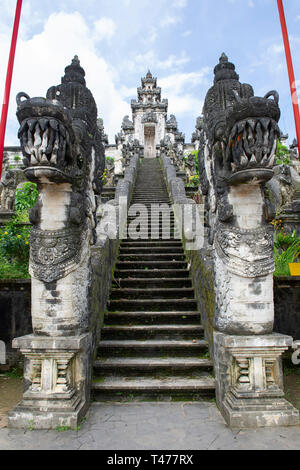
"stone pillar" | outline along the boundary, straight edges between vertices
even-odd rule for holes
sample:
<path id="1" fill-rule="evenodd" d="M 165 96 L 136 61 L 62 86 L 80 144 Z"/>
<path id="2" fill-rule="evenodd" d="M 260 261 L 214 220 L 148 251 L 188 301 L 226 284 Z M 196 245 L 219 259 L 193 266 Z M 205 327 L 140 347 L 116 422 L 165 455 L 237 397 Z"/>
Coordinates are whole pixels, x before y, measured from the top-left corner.
<path id="1" fill-rule="evenodd" d="M 24 375 L 25 389 L 21 403 L 9 414 L 9 427 L 23 429 L 29 428 L 38 429 L 53 429 L 60 427 L 76 428 L 85 415 L 89 404 L 90 371 L 87 366 L 90 360 L 90 353 L 91 339 L 90 334 L 80 336 L 48 338 L 31 335 L 15 339 L 12 346 L 18 348 L 25 358 L 24 368 Z"/>
<path id="2" fill-rule="evenodd" d="M 32 317 L 33 335 L 15 339 L 13 345 L 24 355 L 25 361 L 23 400 L 9 415 L 9 427 L 18 428 L 54 429 L 58 426 L 77 428 L 89 405 L 91 367 L 95 347 L 99 338 L 100 308 L 103 302 L 99 295 L 95 295 L 95 285 L 100 290 L 101 279 L 98 267 L 93 265 L 92 254 L 98 259 L 98 253 L 92 252 L 96 249 L 97 207 L 97 198 L 101 193 L 105 159 L 100 130 L 97 125 L 97 108 L 93 97 L 85 83 L 85 73 L 76 56 L 71 65 L 67 67 L 61 85 L 48 89 L 47 98 L 32 98 L 21 92 L 17 97 L 17 114 L 20 125 L 19 135 L 23 151 L 26 177 L 37 184 L 39 195 L 37 204 L 30 212 L 31 229 L 29 270 L 32 278 Z"/>
<path id="3" fill-rule="evenodd" d="M 284 397 L 281 361 L 281 356 L 292 344 L 292 337 L 277 334 L 250 336 L 237 336 L 214 332 L 214 356 L 216 380 L 216 393 L 217 403 L 226 421 L 230 427 L 244 428 L 295 425 L 299 424 L 299 413 Z"/>
<path id="4" fill-rule="evenodd" d="M 276 142 L 280 132 L 277 124 L 280 114 L 278 103 L 279 97 L 275 91 L 270 92 L 263 98 L 255 97 L 252 86 L 240 83 L 233 64 L 229 63 L 224 53 L 215 69 L 214 86 L 209 90 L 205 101 L 203 127 L 200 138 L 199 167 L 202 190 L 206 197 L 209 231 L 209 240 L 213 247 L 215 304 L 213 347 L 217 394 L 217 404 L 229 426 L 240 428 L 299 424 L 299 412 L 284 399 L 281 355 L 293 344 L 293 338 L 273 333 L 274 312 L 273 289 L 274 260 L 273 255 L 273 229 L 268 223 L 268 207 L 265 200 L 264 186 L 273 176 L 272 168 L 275 160 Z"/>

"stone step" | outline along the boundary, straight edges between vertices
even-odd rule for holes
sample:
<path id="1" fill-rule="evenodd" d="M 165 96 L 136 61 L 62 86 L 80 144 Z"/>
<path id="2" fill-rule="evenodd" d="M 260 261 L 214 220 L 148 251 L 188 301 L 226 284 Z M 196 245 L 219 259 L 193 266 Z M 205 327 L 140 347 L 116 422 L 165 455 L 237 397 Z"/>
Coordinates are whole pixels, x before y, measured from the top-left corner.
<path id="1" fill-rule="evenodd" d="M 170 299 L 194 299 L 194 290 L 192 287 L 188 288 L 151 288 L 150 287 L 141 289 L 137 288 L 112 288 L 110 296 L 111 300 L 120 299 L 124 300 L 133 299 L 165 299 L 163 300 Z"/>
<path id="2" fill-rule="evenodd" d="M 146 357 L 153 356 L 162 358 L 171 355 L 172 357 L 179 356 L 195 357 L 202 356 L 207 350 L 208 345 L 206 340 L 194 338 L 188 339 L 167 339 L 150 339 L 146 341 L 142 340 L 130 340 L 126 339 L 122 340 L 104 340 L 99 342 L 97 355 L 99 358 L 106 357 L 125 357 L 137 357 Z"/>
<path id="3" fill-rule="evenodd" d="M 167 245 L 163 247 L 156 246 L 148 247 L 147 246 L 141 247 L 125 247 L 121 246 L 120 249 L 120 254 L 122 255 L 141 254 L 139 255 L 148 254 L 163 254 L 165 253 L 170 254 L 172 253 L 177 254 L 184 255 L 184 251 L 182 247 L 179 246 L 171 247 Z"/>
<path id="4" fill-rule="evenodd" d="M 156 311 L 162 310 L 171 311 L 175 310 L 178 311 L 183 311 L 188 310 L 197 309 L 197 304 L 196 300 L 190 299 L 149 299 L 121 299 L 117 300 L 110 300 L 108 311 L 134 311 L 143 310 L 147 311 L 151 310 Z"/>
<path id="5" fill-rule="evenodd" d="M 174 253 L 144 253 L 140 254 L 134 253 L 129 253 L 125 254 L 120 254 L 118 258 L 119 262 L 124 261 L 158 261 L 185 261 L 185 255 L 184 253 L 180 254 Z"/>
<path id="6" fill-rule="evenodd" d="M 149 270 L 162 268 L 163 270 L 170 269 L 172 270 L 177 269 L 187 269 L 187 262 L 179 261 L 121 261 L 117 261 L 116 266 L 117 270 L 122 269 L 130 270 L 142 269 Z"/>
<path id="7" fill-rule="evenodd" d="M 94 366 L 98 374 L 100 371 L 128 371 L 128 369 L 153 372 L 155 370 L 165 370 L 163 371 L 171 370 L 176 371 L 180 370 L 185 371 L 193 369 L 211 369 L 213 366 L 213 362 L 209 359 L 204 358 L 186 357 L 181 357 L 153 358 L 106 358 L 105 360 L 99 359 L 95 361 Z"/>
<path id="8" fill-rule="evenodd" d="M 153 227 L 172 226 L 172 227 L 176 226 L 176 223 L 175 223 L 173 218 L 167 218 L 156 220 L 150 216 L 147 218 L 142 218 L 138 216 L 134 216 L 132 217 L 128 217 L 127 222 L 128 226 L 134 222 L 142 226 L 149 226 L 153 225 Z"/>
<path id="9" fill-rule="evenodd" d="M 165 241 L 161 240 L 157 241 L 150 241 L 146 242 L 140 241 L 132 241 L 129 240 L 121 242 L 120 247 L 121 249 L 126 248 L 137 248 L 146 249 L 155 247 L 160 248 L 169 248 L 167 247 L 174 248 L 178 248 L 182 249 L 182 242 L 180 241 L 169 240 Z"/>
<path id="10" fill-rule="evenodd" d="M 168 378 L 158 379 L 140 376 L 137 376 L 135 379 L 129 380 L 124 377 L 113 377 L 110 376 L 99 381 L 95 380 L 92 383 L 92 389 L 94 393 L 97 392 L 122 393 L 120 392 L 155 394 L 164 392 L 173 395 L 191 392 L 206 395 L 207 391 L 213 393 L 215 390 L 215 378 L 208 376 L 197 379 L 192 379 L 173 376 Z"/>
<path id="11" fill-rule="evenodd" d="M 134 244 L 138 243 L 142 245 L 148 245 L 149 243 L 153 243 L 158 245 L 161 244 L 161 245 L 169 243 L 170 245 L 174 243 L 178 244 L 180 243 L 182 247 L 182 240 L 180 236 L 177 236 L 177 238 L 172 236 L 172 238 L 166 239 L 156 240 L 152 240 L 148 238 L 140 238 L 136 240 L 133 239 L 129 237 L 125 238 L 124 236 L 121 242 L 122 243 L 129 243 Z"/>
<path id="12" fill-rule="evenodd" d="M 147 213 L 139 213 L 138 211 L 136 215 L 128 215 L 128 219 L 130 220 L 133 219 L 133 220 L 139 217 L 139 220 L 150 220 L 153 218 L 159 218 L 159 220 L 163 220 L 167 217 L 168 219 L 175 220 L 175 216 L 173 212 L 169 210 L 168 213 L 166 210 L 166 214 L 159 213 L 159 214 L 156 213 L 152 207 L 152 210 L 150 211 L 149 212 L 147 208 Z"/>
<path id="13" fill-rule="evenodd" d="M 161 277 L 166 278 L 172 278 L 176 277 L 186 279 L 184 278 L 189 278 L 189 270 L 185 269 L 166 269 L 160 268 L 162 269 L 147 269 L 149 270 L 141 269 L 134 269 L 130 270 L 126 269 L 116 269 L 114 273 L 114 279 L 131 278 L 133 279 L 138 278 L 142 278 L 146 279 L 151 278 L 156 278 L 160 279 Z"/>
<path id="14" fill-rule="evenodd" d="M 172 209 L 172 205 L 169 198 L 160 196 L 161 197 L 148 197 L 146 198 L 142 196 L 136 196 L 134 195 L 131 201 L 130 206 L 137 205 L 135 204 L 140 204 L 142 205 L 147 202 L 153 205 L 155 208 L 160 205 L 167 206 L 171 209 Z"/>
<path id="15" fill-rule="evenodd" d="M 135 197 L 138 196 L 145 198 L 151 197 L 152 198 L 158 199 L 161 197 L 167 198 L 169 197 L 165 190 L 156 189 L 154 192 L 151 188 L 151 194 L 150 196 L 149 191 L 137 190 L 134 191 L 134 195 Z"/>
<path id="16" fill-rule="evenodd" d="M 194 311 L 175 312 L 177 311 L 163 311 L 155 312 L 151 311 L 145 312 L 137 311 L 139 312 L 121 312 L 105 313 L 105 322 L 106 326 L 114 324 L 118 326 L 123 324 L 125 325 L 132 324 L 139 325 L 159 324 L 164 325 L 168 324 L 177 325 L 186 325 L 187 323 L 192 324 L 198 326 L 201 324 L 201 313 Z"/>
<path id="17" fill-rule="evenodd" d="M 183 325 L 159 325 L 109 325 L 102 328 L 102 340 L 116 340 L 131 339 L 138 340 L 145 339 L 149 340 L 154 339 L 169 339 L 170 337 L 185 340 L 203 337 L 204 331 L 202 325 L 191 325 L 187 324 Z"/>
<path id="18" fill-rule="evenodd" d="M 169 399 L 173 397 L 191 400 L 214 396 L 215 382 L 211 375 L 213 364 L 208 357 L 208 343 L 204 339 L 204 331 L 194 294 L 180 234 L 179 234 L 173 210 L 158 159 L 142 160 L 137 179 L 131 205 L 139 204 L 146 207 L 147 211 L 128 216 L 127 223 L 138 222 L 140 235 L 126 238 L 121 241 L 108 308 L 104 318 L 105 324 L 102 330 L 102 339 L 98 346 L 98 357 L 95 363 L 94 372 L 95 376 L 92 387 L 94 399 L 101 401 L 111 400 L 116 401 L 154 399 Z M 153 205 L 168 205 L 168 215 L 153 215 Z"/>
<path id="19" fill-rule="evenodd" d="M 192 283 L 191 279 L 187 278 L 186 279 L 182 278 L 127 278 L 118 280 L 115 275 L 113 283 L 113 287 L 128 288 L 136 288 L 140 289 L 151 288 L 181 288 L 185 287 L 192 288 Z"/>

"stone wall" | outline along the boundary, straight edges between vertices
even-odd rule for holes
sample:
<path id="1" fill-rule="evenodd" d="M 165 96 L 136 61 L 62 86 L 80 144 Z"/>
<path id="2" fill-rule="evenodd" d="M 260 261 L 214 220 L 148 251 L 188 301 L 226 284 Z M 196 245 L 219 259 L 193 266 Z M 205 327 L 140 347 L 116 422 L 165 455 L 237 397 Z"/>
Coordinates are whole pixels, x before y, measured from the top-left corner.
<path id="1" fill-rule="evenodd" d="M 274 331 L 280 333 L 292 336 L 294 340 L 300 340 L 300 277 L 283 277 L 274 279 L 274 292 L 275 314 L 275 318 Z"/>
<path id="2" fill-rule="evenodd" d="M 12 347 L 12 340 L 17 337 L 32 333 L 31 316 L 31 282 L 29 278 L 28 280 L 0 280 L 0 341 L 4 341 L 6 348 L 6 366 L 14 366 L 20 358 L 20 355 Z"/>

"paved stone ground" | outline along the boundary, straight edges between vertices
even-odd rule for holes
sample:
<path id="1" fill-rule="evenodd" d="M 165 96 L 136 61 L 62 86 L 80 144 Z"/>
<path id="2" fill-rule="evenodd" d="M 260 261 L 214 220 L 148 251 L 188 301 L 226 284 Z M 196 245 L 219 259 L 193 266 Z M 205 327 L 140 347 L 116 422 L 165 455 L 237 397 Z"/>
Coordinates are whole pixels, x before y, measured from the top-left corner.
<path id="1" fill-rule="evenodd" d="M 255 430 L 229 430 L 215 405 L 207 402 L 199 403 L 144 403 L 122 404 L 93 404 L 87 420 L 78 432 L 72 431 L 59 432 L 55 431 L 24 431 L 4 429 L 0 430 L 0 449 L 21 450 L 71 450 L 75 449 L 86 450 L 167 450 L 217 450 L 242 449 L 260 450 L 264 449 L 285 450 L 300 449 L 300 427 L 272 428 L 267 428 Z"/>

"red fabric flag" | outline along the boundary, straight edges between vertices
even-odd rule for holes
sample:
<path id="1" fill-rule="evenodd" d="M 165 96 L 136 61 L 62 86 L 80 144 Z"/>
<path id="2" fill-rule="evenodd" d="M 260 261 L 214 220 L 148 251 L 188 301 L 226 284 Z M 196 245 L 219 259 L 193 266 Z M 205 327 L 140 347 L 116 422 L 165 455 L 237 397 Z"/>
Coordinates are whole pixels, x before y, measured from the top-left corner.
<path id="1" fill-rule="evenodd" d="M 6 127 L 10 95 L 15 53 L 18 35 L 19 26 L 22 6 L 22 0 L 17 0 L 15 18 L 10 51 L 6 80 L 1 119 L 0 126 L 0 178 L 1 180 L 3 158 L 4 144 Z"/>
<path id="2" fill-rule="evenodd" d="M 282 0 L 277 0 L 280 18 L 285 49 L 288 71 L 291 90 L 293 108 L 294 112 L 296 130 L 298 146 L 299 158 L 300 161 L 300 120 L 298 99 L 294 72 L 291 53 L 288 34 L 285 16 L 283 2 Z"/>

